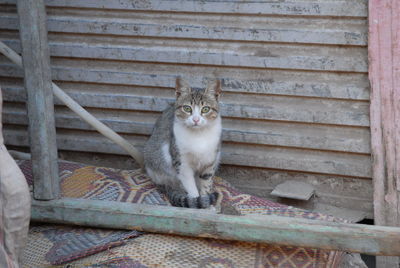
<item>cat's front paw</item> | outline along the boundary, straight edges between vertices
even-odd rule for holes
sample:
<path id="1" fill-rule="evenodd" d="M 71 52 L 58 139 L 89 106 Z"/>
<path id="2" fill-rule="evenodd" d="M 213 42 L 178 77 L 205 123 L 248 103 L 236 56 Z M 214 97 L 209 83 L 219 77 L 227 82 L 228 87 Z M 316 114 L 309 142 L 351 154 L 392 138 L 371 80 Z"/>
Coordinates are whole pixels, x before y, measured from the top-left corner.
<path id="1" fill-rule="evenodd" d="M 200 197 L 193 197 L 195 198 L 188 197 L 186 198 L 185 207 L 192 208 L 208 208 L 216 203 L 216 202 L 218 198 L 218 193 L 216 192 L 212 193 L 211 193 L 199 196 Z"/>
<path id="2" fill-rule="evenodd" d="M 208 208 L 216 203 L 216 202 L 218 198 L 218 193 L 216 192 L 215 192 L 207 194 L 196 197 L 189 197 L 180 193 L 176 193 L 168 196 L 172 205 L 175 206 L 179 207 L 196 208 Z"/>
<path id="3" fill-rule="evenodd" d="M 203 195 L 199 196 L 198 199 L 198 208 L 208 208 L 213 205 L 215 205 L 215 204 L 218 199 L 218 193 L 216 192 L 212 192 L 214 193 L 210 193 Z"/>

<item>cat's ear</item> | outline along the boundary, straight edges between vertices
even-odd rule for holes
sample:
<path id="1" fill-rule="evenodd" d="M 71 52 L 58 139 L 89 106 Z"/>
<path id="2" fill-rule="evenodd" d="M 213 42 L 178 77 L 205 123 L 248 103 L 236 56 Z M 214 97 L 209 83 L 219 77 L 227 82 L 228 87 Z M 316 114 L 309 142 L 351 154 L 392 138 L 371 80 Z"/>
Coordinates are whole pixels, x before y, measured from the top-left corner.
<path id="1" fill-rule="evenodd" d="M 209 83 L 205 91 L 205 93 L 211 96 L 215 96 L 216 100 L 219 100 L 220 95 L 222 90 L 221 89 L 221 81 L 218 79 L 217 79 L 214 81 Z"/>
<path id="2" fill-rule="evenodd" d="M 184 93 L 190 93 L 191 91 L 191 89 L 188 83 L 180 77 L 177 77 L 176 81 L 176 85 L 175 90 L 176 96 L 177 98 L 183 94 Z"/>

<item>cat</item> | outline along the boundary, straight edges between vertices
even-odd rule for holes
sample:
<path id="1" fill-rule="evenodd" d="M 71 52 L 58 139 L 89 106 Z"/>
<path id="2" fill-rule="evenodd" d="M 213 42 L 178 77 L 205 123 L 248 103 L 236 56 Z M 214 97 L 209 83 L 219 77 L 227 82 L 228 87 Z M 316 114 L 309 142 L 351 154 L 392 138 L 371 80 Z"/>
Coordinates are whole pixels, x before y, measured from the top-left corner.
<path id="1" fill-rule="evenodd" d="M 208 208 L 215 204 L 219 194 L 213 190 L 213 178 L 219 164 L 220 158 L 221 138 L 222 126 L 221 122 L 219 98 L 221 93 L 221 84 L 219 80 L 213 82 L 205 89 L 198 89 L 192 88 L 182 78 L 176 78 L 176 97 L 175 103 L 166 108 L 156 123 L 151 136 L 144 147 L 144 165 L 146 173 L 168 198 L 173 206 L 196 208 Z"/>

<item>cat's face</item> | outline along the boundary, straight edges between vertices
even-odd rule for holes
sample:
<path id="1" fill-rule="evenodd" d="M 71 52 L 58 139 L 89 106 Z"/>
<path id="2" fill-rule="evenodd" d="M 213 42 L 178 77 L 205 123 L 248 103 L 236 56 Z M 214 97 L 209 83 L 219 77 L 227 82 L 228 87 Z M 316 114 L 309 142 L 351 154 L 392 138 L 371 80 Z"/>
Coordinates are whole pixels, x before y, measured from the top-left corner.
<path id="1" fill-rule="evenodd" d="M 220 81 L 218 80 L 211 84 L 205 89 L 193 89 L 184 81 L 178 78 L 176 84 L 176 94 L 177 98 L 175 104 L 175 114 L 177 119 L 187 127 L 195 129 L 200 129 L 205 127 L 214 122 L 219 116 L 219 97 L 221 90 L 220 85 Z"/>

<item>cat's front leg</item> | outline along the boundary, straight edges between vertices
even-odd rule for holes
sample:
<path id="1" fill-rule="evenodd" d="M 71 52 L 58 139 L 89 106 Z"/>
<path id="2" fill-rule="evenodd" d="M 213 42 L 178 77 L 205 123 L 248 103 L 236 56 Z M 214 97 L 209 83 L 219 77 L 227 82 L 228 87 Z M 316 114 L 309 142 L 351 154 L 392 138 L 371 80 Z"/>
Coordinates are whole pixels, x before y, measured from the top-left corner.
<path id="1" fill-rule="evenodd" d="M 218 198 L 218 194 L 214 189 L 214 182 L 213 178 L 214 178 L 215 169 L 214 167 L 210 167 L 202 172 L 199 176 L 199 181 L 200 197 L 199 199 L 200 207 L 205 208 L 207 208 L 215 204 Z"/>
<path id="2" fill-rule="evenodd" d="M 198 174 L 198 182 L 200 194 L 201 195 L 211 194 L 213 192 L 214 188 L 214 178 L 213 180 L 216 171 L 219 160 L 219 155 L 218 153 L 217 158 L 217 159 L 210 164 L 204 167 L 203 168 Z"/>
<path id="3" fill-rule="evenodd" d="M 179 170 L 177 176 L 178 179 L 186 192 L 185 201 L 185 207 L 194 208 L 199 208 L 199 192 L 197 187 L 193 169 L 187 164 L 186 163 L 182 163 L 179 168 Z"/>
<path id="4" fill-rule="evenodd" d="M 187 193 L 188 198 L 195 198 L 199 197 L 199 193 L 194 176 L 194 172 L 192 168 L 188 165 L 184 163 L 182 163 L 179 169 L 177 176 L 183 187 Z"/>
<path id="5" fill-rule="evenodd" d="M 212 173 L 202 173 L 199 177 L 199 181 L 200 195 L 205 195 L 211 193 L 213 189 L 213 180 L 214 174 Z"/>

